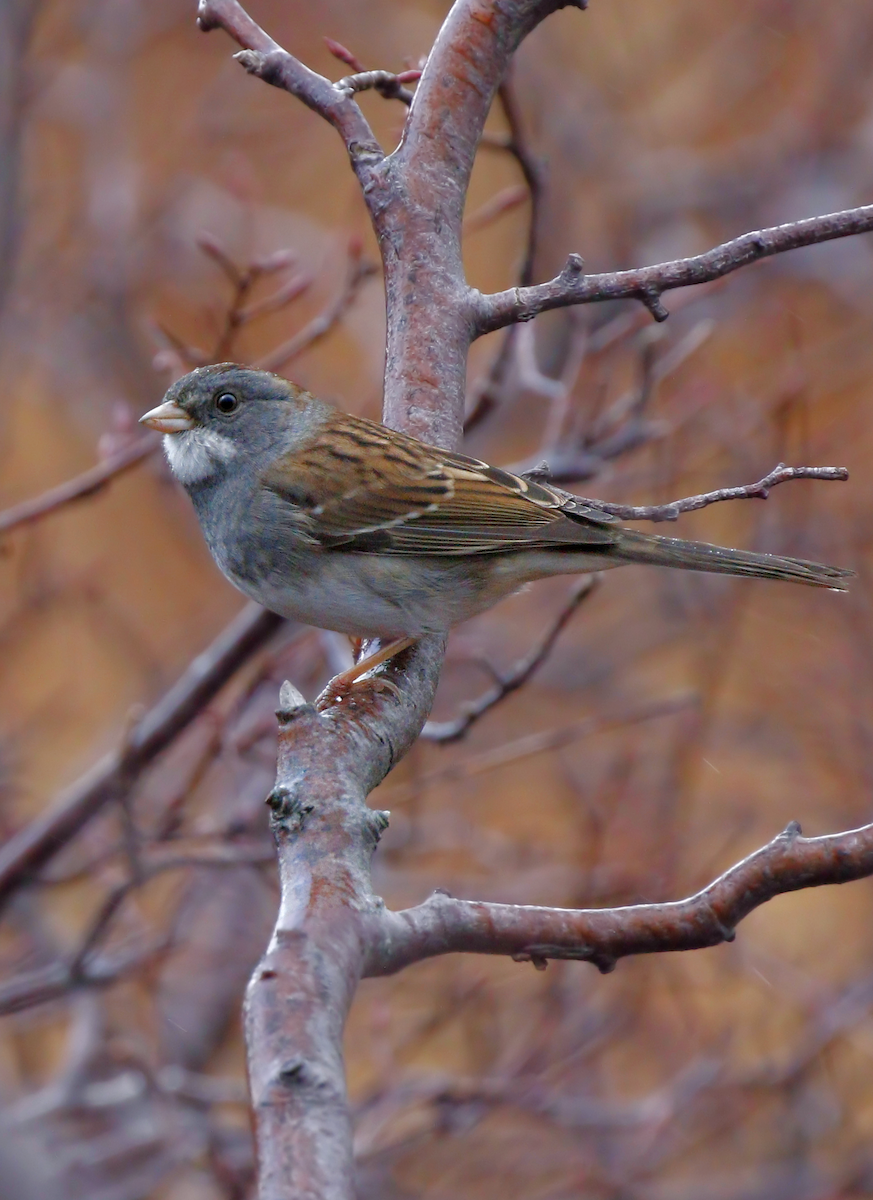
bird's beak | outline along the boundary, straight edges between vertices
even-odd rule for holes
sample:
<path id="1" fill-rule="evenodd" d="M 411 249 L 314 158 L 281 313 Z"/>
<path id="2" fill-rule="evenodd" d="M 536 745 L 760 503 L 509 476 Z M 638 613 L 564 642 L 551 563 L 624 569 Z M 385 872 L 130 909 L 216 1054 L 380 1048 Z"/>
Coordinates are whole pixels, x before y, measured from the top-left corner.
<path id="1" fill-rule="evenodd" d="M 196 422 L 178 405 L 172 401 L 167 401 L 146 413 L 139 419 L 139 423 L 143 424 L 162 433 L 168 434 L 191 430 Z"/>

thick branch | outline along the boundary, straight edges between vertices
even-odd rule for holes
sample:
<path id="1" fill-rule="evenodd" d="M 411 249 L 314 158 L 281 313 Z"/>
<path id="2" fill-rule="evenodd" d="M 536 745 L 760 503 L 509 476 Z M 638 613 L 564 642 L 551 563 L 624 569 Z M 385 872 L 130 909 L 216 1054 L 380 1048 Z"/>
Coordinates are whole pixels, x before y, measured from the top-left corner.
<path id="1" fill-rule="evenodd" d="M 71 838 L 110 802 L 126 794 L 141 771 L 197 716 L 238 668 L 283 625 L 283 619 L 251 603 L 239 614 L 205 652 L 195 658 L 181 678 L 141 720 L 128 735 L 123 746 L 103 758 L 60 796 L 55 804 L 12 837 L 0 850 L 0 902 L 6 899 L 12 891 L 67 845 Z"/>
<path id="2" fill-rule="evenodd" d="M 555 909 L 461 901 L 439 892 L 415 908 L 396 913 L 384 912 L 374 919 L 372 948 L 364 969 L 364 975 L 387 975 L 425 958 L 452 952 L 502 954 L 543 967 L 549 958 L 591 961 L 603 972 L 611 971 L 619 958 L 635 954 L 697 949 L 733 940 L 736 925 L 752 911 L 777 895 L 812 887 L 858 880 L 873 874 L 873 824 L 844 833 L 809 839 L 800 836 L 800 826 L 793 821 L 783 834 L 736 865 L 702 891 L 683 901 L 601 910 Z"/>
<path id="3" fill-rule="evenodd" d="M 636 299 L 647 306 L 656 320 L 664 320 L 669 315 L 659 299 L 664 291 L 711 281 L 761 259 L 790 250 L 839 238 L 873 231 L 873 204 L 748 233 L 697 256 L 632 270 L 590 275 L 585 275 L 583 259 L 572 253 L 561 273 L 551 281 L 530 287 L 518 287 L 490 295 L 479 294 L 477 302 L 477 336 L 519 321 L 526 321 L 549 309 L 619 299 Z"/>
<path id="4" fill-rule="evenodd" d="M 280 736 L 277 784 L 269 798 L 278 848 L 282 900 L 274 936 L 249 985 L 246 1002 L 246 1031 L 260 1165 L 259 1195 L 265 1200 L 308 1195 L 331 1200 L 353 1196 L 351 1134 L 342 1058 L 342 1033 L 348 1008 L 360 977 L 364 952 L 362 922 L 383 904 L 370 890 L 370 858 L 388 818 L 366 806 L 366 797 L 415 739 L 430 709 L 444 649 L 443 639 L 430 636 L 389 664 L 381 677 L 357 686 L 345 699 L 319 712 L 286 683 L 280 695 Z M 398 699 L 397 683 L 402 684 L 402 704 Z"/>
<path id="5" fill-rule="evenodd" d="M 472 303 L 479 295 L 465 284 L 461 254 L 462 219 L 471 171 L 489 108 L 519 44 L 546 16 L 567 5 L 565 0 L 455 0 L 424 67 L 399 148 L 384 162 L 382 171 L 395 194 L 383 217 L 387 236 L 383 242 L 388 320 L 384 419 L 388 424 L 450 449 L 459 444 L 462 430 L 468 344 L 476 334 L 476 316 Z"/>

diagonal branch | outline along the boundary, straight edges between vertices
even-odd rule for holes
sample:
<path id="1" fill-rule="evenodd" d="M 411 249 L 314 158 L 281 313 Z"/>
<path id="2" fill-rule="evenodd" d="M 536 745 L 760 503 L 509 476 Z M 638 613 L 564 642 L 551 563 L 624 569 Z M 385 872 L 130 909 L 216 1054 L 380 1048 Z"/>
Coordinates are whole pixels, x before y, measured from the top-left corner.
<path id="1" fill-rule="evenodd" d="M 370 182 L 370 171 L 373 165 L 382 161 L 384 153 L 361 110 L 350 92 L 310 69 L 280 46 L 256 24 L 236 0 L 200 0 L 198 8 L 198 26 L 205 32 L 218 28 L 224 29 L 243 49 L 236 57 L 248 72 L 270 84 L 288 91 L 336 128 L 343 140 L 353 167 L 361 183 Z"/>
<path id="2" fill-rule="evenodd" d="M 571 254 L 561 273 L 549 282 L 529 287 L 518 287 L 494 294 L 477 294 L 476 336 L 502 328 L 512 323 L 530 320 L 540 313 L 554 308 L 620 299 L 636 299 L 648 307 L 656 321 L 664 321 L 669 314 L 659 299 L 664 291 L 714 280 L 761 259 L 791 250 L 840 238 L 873 231 L 873 205 L 869 205 L 747 233 L 697 256 L 632 270 L 586 275 L 583 261 L 578 254 Z"/>
<path id="3" fill-rule="evenodd" d="M 155 438 L 149 436 L 137 438 L 124 448 L 107 457 L 103 462 L 31 499 L 23 501 L 0 513 L 0 536 L 14 529 L 34 522 L 70 504 L 91 496 L 103 489 L 114 479 L 125 473 L 157 450 L 159 443 Z"/>
<path id="4" fill-rule="evenodd" d="M 579 910 L 460 901 L 438 891 L 417 908 L 395 913 L 385 912 L 373 919 L 373 944 L 364 969 L 365 976 L 390 974 L 427 957 L 455 952 L 505 954 L 543 969 L 548 959 L 574 959 L 592 962 L 604 973 L 613 969 L 618 959 L 630 955 L 705 948 L 734 940 L 736 925 L 758 907 L 778 895 L 807 888 L 852 881 L 873 875 L 873 824 L 846 833 L 803 839 L 798 822 L 792 822 L 783 833 L 721 876 L 702 891 L 682 901 L 600 910 Z"/>
<path id="5" fill-rule="evenodd" d="M 497 675 L 494 686 L 474 700 L 462 704 L 460 713 L 456 718 L 444 722 L 428 721 L 422 730 L 420 737 L 434 742 L 445 744 L 461 739 L 475 722 L 517 690 L 524 686 L 549 657 L 561 633 L 577 610 L 593 593 L 598 585 L 599 575 L 585 577 L 574 585 L 567 600 L 539 642 L 505 674 Z"/>
<path id="6" fill-rule="evenodd" d="M 241 665 L 283 625 L 283 618 L 250 603 L 191 665 L 172 688 L 147 712 L 125 739 L 125 745 L 107 755 L 67 789 L 49 809 L 11 837 L 0 849 L 0 903 L 66 845 L 70 839 L 108 804 L 127 793 L 141 772 L 203 709 Z"/>

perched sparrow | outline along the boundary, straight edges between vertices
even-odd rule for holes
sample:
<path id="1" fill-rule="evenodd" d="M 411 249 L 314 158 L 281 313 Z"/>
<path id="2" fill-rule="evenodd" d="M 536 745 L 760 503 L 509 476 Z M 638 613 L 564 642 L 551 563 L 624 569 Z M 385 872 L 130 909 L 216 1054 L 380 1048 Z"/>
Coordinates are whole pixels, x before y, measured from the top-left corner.
<path id="1" fill-rule="evenodd" d="M 210 551 L 221 570 L 242 592 L 281 615 L 351 635 L 391 640 L 381 660 L 424 633 L 442 631 L 484 610 L 528 581 L 559 574 L 597 571 L 629 563 L 642 563 L 783 580 L 844 590 L 850 571 L 793 559 L 673 539 L 626 528 L 616 518 L 553 486 L 516 476 L 466 456 L 438 449 L 364 418 L 345 414 L 274 374 L 225 363 L 197 369 L 171 385 L 162 404 L 142 417 L 141 422 L 162 432 L 170 468 L 191 496 Z"/>

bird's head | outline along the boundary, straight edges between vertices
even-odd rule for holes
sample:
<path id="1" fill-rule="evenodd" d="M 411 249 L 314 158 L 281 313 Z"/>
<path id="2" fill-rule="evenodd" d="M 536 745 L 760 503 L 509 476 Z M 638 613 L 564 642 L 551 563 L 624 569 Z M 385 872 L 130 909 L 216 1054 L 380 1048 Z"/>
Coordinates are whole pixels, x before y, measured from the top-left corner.
<path id="1" fill-rule="evenodd" d="M 165 452 L 174 475 L 186 487 L 195 488 L 217 482 L 236 466 L 257 466 L 297 440 L 306 438 L 325 405 L 292 383 L 274 374 L 228 362 L 195 369 L 172 384 L 160 405 L 142 416 L 139 422 L 164 434 Z"/>

